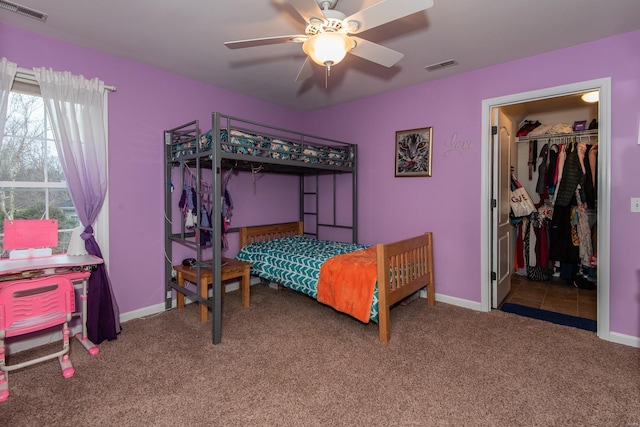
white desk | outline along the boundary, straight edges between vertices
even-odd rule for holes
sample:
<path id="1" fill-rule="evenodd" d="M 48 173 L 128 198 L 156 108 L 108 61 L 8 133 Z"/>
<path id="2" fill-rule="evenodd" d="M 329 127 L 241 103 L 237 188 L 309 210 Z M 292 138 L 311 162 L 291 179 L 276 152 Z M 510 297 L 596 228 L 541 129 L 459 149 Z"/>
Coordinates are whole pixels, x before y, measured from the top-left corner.
<path id="1" fill-rule="evenodd" d="M 62 254 L 43 257 L 39 257 L 20 259 L 0 259 L 0 281 L 25 279 L 47 275 L 56 274 L 69 273 L 75 271 L 89 271 L 92 267 L 103 263 L 103 259 L 90 255 L 83 255 L 73 256 Z M 87 334 L 86 320 L 87 316 L 87 287 L 88 281 L 86 278 L 82 280 L 82 306 L 81 310 L 73 315 L 81 318 L 82 333 L 75 335 L 91 355 L 97 355 L 100 349 L 88 339 Z"/>

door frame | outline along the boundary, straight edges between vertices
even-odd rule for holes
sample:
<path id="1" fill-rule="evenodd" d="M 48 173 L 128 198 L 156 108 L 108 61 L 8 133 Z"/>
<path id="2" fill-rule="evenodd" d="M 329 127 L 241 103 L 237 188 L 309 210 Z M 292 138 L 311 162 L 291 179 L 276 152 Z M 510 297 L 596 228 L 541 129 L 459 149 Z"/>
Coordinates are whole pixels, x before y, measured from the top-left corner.
<path id="1" fill-rule="evenodd" d="M 492 290 L 491 271 L 493 253 L 492 246 L 492 182 L 493 178 L 491 140 L 491 108 L 596 90 L 601 91 L 598 107 L 598 178 L 597 243 L 598 265 L 597 308 L 597 336 L 610 342 L 610 218 L 611 198 L 610 194 L 611 172 L 610 144 L 611 138 L 611 77 L 597 79 L 488 99 L 482 100 L 481 197 L 481 218 L 480 222 L 481 246 L 480 250 L 481 260 L 481 307 L 483 311 L 491 311 Z"/>

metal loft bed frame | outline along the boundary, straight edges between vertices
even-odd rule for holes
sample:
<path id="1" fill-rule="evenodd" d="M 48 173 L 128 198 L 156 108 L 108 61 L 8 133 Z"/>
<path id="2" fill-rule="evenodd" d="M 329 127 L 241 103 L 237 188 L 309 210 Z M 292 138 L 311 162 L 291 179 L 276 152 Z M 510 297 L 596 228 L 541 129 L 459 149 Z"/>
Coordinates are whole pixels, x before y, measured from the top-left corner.
<path id="1" fill-rule="evenodd" d="M 165 308 L 170 309 L 173 303 L 172 291 L 181 292 L 193 299 L 207 305 L 212 311 L 212 344 L 221 343 L 221 259 L 219 245 L 222 239 L 220 224 L 222 209 L 222 170 L 232 170 L 250 172 L 258 170 L 265 173 L 291 174 L 299 176 L 299 220 L 315 218 L 315 228 L 304 233 L 317 237 L 321 227 L 351 230 L 352 241 L 357 242 L 357 145 L 288 130 L 214 112 L 210 131 L 201 134 L 198 119 L 164 132 L 165 148 Z M 201 269 L 210 269 L 213 273 L 213 297 L 205 300 L 200 296 L 200 288 L 195 292 L 185 287 L 178 287 L 172 276 L 174 243 L 190 248 L 195 252 L 197 275 L 196 286 L 200 287 Z M 195 172 L 197 217 L 195 230 L 188 230 L 182 220 L 178 231 L 174 225 L 173 188 L 184 188 L 184 172 L 187 167 Z M 336 177 L 340 174 L 351 174 L 352 194 L 352 212 L 351 225 L 340 225 L 336 223 Z M 319 175 L 333 175 L 333 222 L 323 223 L 319 221 L 318 208 Z M 209 261 L 202 254 L 204 248 L 196 237 L 202 229 L 212 233 L 213 255 Z M 212 200 L 211 227 L 200 227 L 200 207 L 205 196 Z M 180 173 L 180 186 L 174 186 L 171 173 L 177 167 Z M 203 185 L 203 170 L 210 170 L 211 185 Z M 307 178 L 315 176 L 315 189 L 305 190 Z M 253 142 L 247 143 L 245 137 L 251 138 Z M 307 203 L 309 195 L 314 203 Z"/>

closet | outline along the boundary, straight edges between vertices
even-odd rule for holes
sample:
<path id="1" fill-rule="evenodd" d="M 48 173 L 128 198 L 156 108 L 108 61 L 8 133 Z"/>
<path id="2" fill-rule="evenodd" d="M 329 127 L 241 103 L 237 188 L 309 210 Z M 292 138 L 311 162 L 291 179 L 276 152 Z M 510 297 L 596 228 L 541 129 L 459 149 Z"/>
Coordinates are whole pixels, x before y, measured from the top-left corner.
<path id="1" fill-rule="evenodd" d="M 530 216 L 512 218 L 513 228 L 513 262 L 512 283 L 525 281 L 536 282 L 538 291 L 545 284 L 559 288 L 566 286 L 567 296 L 570 288 L 593 290 L 597 287 L 597 195 L 598 103 L 588 103 L 582 100 L 582 93 L 504 106 L 500 109 L 511 121 L 511 133 L 514 137 L 511 151 L 510 168 L 513 175 L 529 195 L 536 209 Z M 593 291 L 592 311 L 595 315 L 597 302 Z M 518 287 L 512 286 L 512 293 Z"/>

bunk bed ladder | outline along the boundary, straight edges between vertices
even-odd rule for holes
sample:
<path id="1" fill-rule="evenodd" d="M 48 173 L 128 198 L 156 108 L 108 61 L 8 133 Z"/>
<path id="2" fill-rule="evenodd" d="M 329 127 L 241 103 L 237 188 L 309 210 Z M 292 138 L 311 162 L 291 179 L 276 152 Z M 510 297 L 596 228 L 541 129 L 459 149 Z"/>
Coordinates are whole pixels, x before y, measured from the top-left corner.
<path id="1" fill-rule="evenodd" d="M 324 187 L 320 189 L 321 182 L 319 178 L 321 174 L 307 175 L 300 176 L 300 220 L 305 224 L 304 234 L 310 236 L 317 238 L 324 238 L 320 232 L 320 228 L 337 229 L 345 229 L 351 231 L 351 241 L 357 244 L 357 203 L 356 172 L 352 173 L 352 221 L 350 225 L 339 224 L 337 220 L 337 208 L 338 204 L 337 197 L 338 178 L 341 174 L 338 171 L 331 174 L 331 190 Z M 329 221 L 320 219 L 319 208 L 320 199 L 319 195 L 321 191 L 324 193 L 332 192 L 332 217 Z M 314 188 L 310 188 L 312 182 Z"/>
<path id="2" fill-rule="evenodd" d="M 318 238 L 319 217 L 318 210 L 319 199 L 318 195 L 319 175 L 315 174 L 316 175 L 300 175 L 300 213 L 299 220 L 305 224 L 304 234 Z M 314 176 L 314 189 L 308 189 L 308 180 Z M 311 222 L 306 220 L 310 217 L 313 217 L 315 221 Z M 313 200 L 312 204 L 306 202 L 309 198 Z M 307 226 L 313 224 L 314 226 L 312 230 Z"/>

